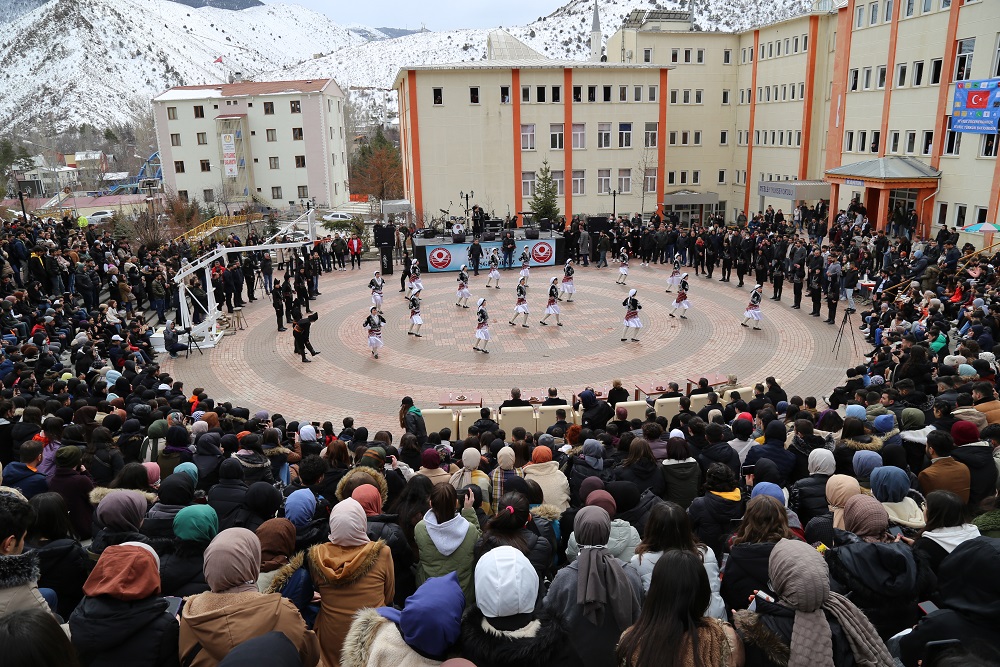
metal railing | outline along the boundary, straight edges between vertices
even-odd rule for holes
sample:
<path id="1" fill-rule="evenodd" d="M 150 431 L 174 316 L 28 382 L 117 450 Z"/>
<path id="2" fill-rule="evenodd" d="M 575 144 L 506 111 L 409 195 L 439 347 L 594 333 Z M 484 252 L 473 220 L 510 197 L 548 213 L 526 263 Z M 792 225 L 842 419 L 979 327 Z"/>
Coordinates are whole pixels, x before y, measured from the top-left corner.
<path id="1" fill-rule="evenodd" d="M 185 239 L 195 239 L 207 233 L 212 229 L 221 227 L 238 225 L 256 221 L 263 219 L 263 215 L 259 213 L 246 215 L 230 216 L 223 215 L 214 217 L 187 231 L 174 239 L 175 243 Z"/>

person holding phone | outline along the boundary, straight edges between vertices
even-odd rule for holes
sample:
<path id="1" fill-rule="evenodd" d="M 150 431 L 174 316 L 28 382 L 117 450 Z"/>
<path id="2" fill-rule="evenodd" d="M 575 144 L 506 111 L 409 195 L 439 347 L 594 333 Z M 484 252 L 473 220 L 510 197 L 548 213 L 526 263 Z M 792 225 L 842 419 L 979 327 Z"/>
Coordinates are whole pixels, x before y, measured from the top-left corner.
<path id="1" fill-rule="evenodd" d="M 456 489 L 449 483 L 435 485 L 430 493 L 430 508 L 414 529 L 414 537 L 420 557 L 417 569 L 417 586 L 421 585 L 429 578 L 443 576 L 451 572 L 456 572 L 468 606 L 475 602 L 474 572 L 474 548 L 481 534 L 481 528 L 473 506 L 474 496 L 471 490 L 466 490 L 462 497 L 461 513 L 458 511 L 459 499 Z"/>

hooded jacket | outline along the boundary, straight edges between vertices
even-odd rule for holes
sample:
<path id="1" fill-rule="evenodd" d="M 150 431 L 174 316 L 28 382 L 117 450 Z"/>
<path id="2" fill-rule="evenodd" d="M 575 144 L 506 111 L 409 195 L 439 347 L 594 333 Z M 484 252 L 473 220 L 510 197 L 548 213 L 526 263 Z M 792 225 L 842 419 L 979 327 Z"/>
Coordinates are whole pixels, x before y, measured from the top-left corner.
<path id="1" fill-rule="evenodd" d="M 781 481 L 779 485 L 784 486 L 792 473 L 797 460 L 795 454 L 785 448 L 786 432 L 784 426 L 777 419 L 767 425 L 765 432 L 765 439 L 763 445 L 751 447 L 744 460 L 744 465 L 755 465 L 759 459 L 766 458 L 772 461 L 777 466 Z"/>
<path id="2" fill-rule="evenodd" d="M 219 469 L 224 457 L 221 448 L 221 439 L 218 434 L 209 432 L 199 437 L 195 444 L 195 452 L 192 459 L 198 469 L 199 482 L 197 488 L 207 491 L 219 481 Z"/>
<path id="3" fill-rule="evenodd" d="M 727 609 L 745 609 L 755 590 L 768 590 L 767 584 L 769 580 L 768 566 L 771 553 L 776 543 L 769 542 L 743 543 L 733 546 L 723 568 L 720 592 Z"/>
<path id="4" fill-rule="evenodd" d="M 178 622 L 167 610 L 167 601 L 161 596 L 157 561 L 149 551 L 139 546 L 121 545 L 105 550 L 84 586 L 85 597 L 68 619 L 72 640 L 83 665 L 90 667 L 168 667 L 178 664 Z"/>
<path id="5" fill-rule="evenodd" d="M 686 509 L 699 494 L 701 469 L 697 461 L 690 457 L 684 460 L 664 459 L 661 463 L 661 471 L 663 475 L 665 488 L 663 500 L 674 502 Z"/>
<path id="6" fill-rule="evenodd" d="M 38 558 L 40 571 L 38 582 L 39 587 L 52 589 L 56 592 L 58 599 L 57 613 L 64 618 L 68 618 L 83 596 L 82 588 L 93 566 L 93 562 L 81 544 L 73 539 L 65 538 L 45 542 L 40 544 L 26 544 Z"/>
<path id="7" fill-rule="evenodd" d="M 738 488 L 731 492 L 721 493 L 708 491 L 704 496 L 695 499 L 688 509 L 692 529 L 699 539 L 713 551 L 717 561 L 722 558 L 728 539 L 735 530 L 737 520 L 743 516 L 744 503 Z"/>
<path id="8" fill-rule="evenodd" d="M 570 488 L 568 479 L 559 469 L 559 463 L 555 460 L 542 463 L 534 463 L 523 468 L 524 478 L 535 481 L 543 490 L 544 503 L 557 507 L 560 512 L 570 506 Z"/>
<path id="9" fill-rule="evenodd" d="M 581 661 L 574 648 L 577 642 L 573 641 L 562 622 L 550 614 L 543 613 L 530 621 L 524 627 L 509 631 L 499 630 L 489 622 L 478 608 L 471 608 L 463 619 L 461 633 L 461 656 L 479 667 L 506 667 L 514 665 L 521 667 L 579 667 Z"/>
<path id="10" fill-rule="evenodd" d="M 418 586 L 429 578 L 443 576 L 451 572 L 456 572 L 468 605 L 475 602 L 474 577 L 474 547 L 481 534 L 481 529 L 475 511 L 471 509 L 464 509 L 449 521 L 439 524 L 433 512 L 429 509 L 414 530 L 414 538 L 418 548 L 419 560 L 417 571 L 417 582 Z"/>
<path id="11" fill-rule="evenodd" d="M 704 615 L 710 617 L 719 619 L 723 621 L 727 619 L 727 609 L 720 594 L 721 582 L 718 562 L 712 550 L 701 546 L 700 550 L 711 590 L 710 604 Z M 644 591 L 648 594 L 654 567 L 664 552 L 648 552 L 641 555 L 637 554 L 632 557 L 631 563 L 641 577 Z"/>
<path id="12" fill-rule="evenodd" d="M 0 555 L 0 616 L 16 611 L 26 609 L 40 609 L 50 613 L 50 609 L 38 590 L 39 568 L 39 559 L 37 554 L 33 552 L 26 552 L 18 555 Z"/>
<path id="13" fill-rule="evenodd" d="M 833 451 L 834 445 L 834 440 L 831 435 L 825 438 L 815 433 L 804 436 L 798 435 L 794 431 L 787 449 L 795 455 L 795 463 L 786 484 L 790 486 L 799 480 L 809 476 L 808 463 L 809 454 L 814 450 L 822 448 Z"/>
<path id="14" fill-rule="evenodd" d="M 48 481 L 45 475 L 39 472 L 31 470 L 26 464 L 16 461 L 8 464 L 3 468 L 2 477 L 4 485 L 18 489 L 29 501 L 32 497 L 48 490 Z"/>
<path id="15" fill-rule="evenodd" d="M 710 465 L 714 463 L 721 463 L 726 465 L 733 471 L 736 476 L 740 475 L 741 466 L 739 453 L 726 441 L 710 444 L 702 449 L 696 456 L 697 459 L 704 475 Z"/>
<path id="16" fill-rule="evenodd" d="M 953 458 L 968 467 L 970 476 L 969 504 L 977 506 L 985 498 L 995 495 L 998 478 L 998 471 L 993 458 L 994 454 L 989 442 L 980 441 L 955 447 L 951 454 Z"/>
<path id="17" fill-rule="evenodd" d="M 219 519 L 220 528 L 226 526 L 231 517 L 244 503 L 248 489 L 248 485 L 244 482 L 242 465 L 236 459 L 226 459 L 219 468 L 218 472 L 219 476 L 218 482 L 208 492 L 207 501 L 208 505 L 215 509 Z"/>
<path id="18" fill-rule="evenodd" d="M 616 518 L 611 521 L 610 536 L 606 547 L 612 555 L 625 562 L 629 562 L 635 553 L 635 549 L 641 542 L 637 529 L 621 518 Z M 568 559 L 571 563 L 578 557 L 580 549 L 577 543 L 575 533 L 571 533 L 566 553 Z"/>
<path id="19" fill-rule="evenodd" d="M 845 438 L 840 438 L 834 451 L 834 456 L 836 463 L 836 474 L 845 474 L 853 477 L 853 457 L 856 452 L 864 450 L 878 452 L 882 449 L 883 443 L 882 439 L 877 436 L 861 436 L 853 439 Z"/>

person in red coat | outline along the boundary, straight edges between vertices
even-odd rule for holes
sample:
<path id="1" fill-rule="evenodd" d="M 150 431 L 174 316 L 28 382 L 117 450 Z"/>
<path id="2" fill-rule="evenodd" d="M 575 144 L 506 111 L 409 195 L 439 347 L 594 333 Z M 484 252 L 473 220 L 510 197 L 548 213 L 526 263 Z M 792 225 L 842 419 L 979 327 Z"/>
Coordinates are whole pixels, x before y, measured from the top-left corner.
<path id="1" fill-rule="evenodd" d="M 348 243 L 348 248 L 351 259 L 352 270 L 361 268 L 362 250 L 362 242 L 357 233 L 353 233 Z"/>

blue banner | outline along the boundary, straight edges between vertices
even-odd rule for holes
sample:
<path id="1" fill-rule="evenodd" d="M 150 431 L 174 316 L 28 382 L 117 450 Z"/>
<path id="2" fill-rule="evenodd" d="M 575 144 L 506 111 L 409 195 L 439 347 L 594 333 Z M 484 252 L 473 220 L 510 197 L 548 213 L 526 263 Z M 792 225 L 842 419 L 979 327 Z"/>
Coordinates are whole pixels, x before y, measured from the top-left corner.
<path id="1" fill-rule="evenodd" d="M 998 132 L 998 119 L 1000 119 L 1000 79 L 989 79 L 987 80 L 970 80 L 957 82 L 953 102 L 951 125 L 950 129 L 957 132 L 980 134 L 994 134 Z"/>
<path id="2" fill-rule="evenodd" d="M 472 244 L 452 244 L 426 245 L 428 272 L 436 272 L 459 271 L 462 264 L 471 265 L 467 252 Z M 531 257 L 530 266 L 539 266 L 554 265 L 555 259 L 556 239 L 534 240 L 518 240 L 514 255 L 515 266 L 520 266 L 519 259 L 521 253 L 527 245 Z M 487 265 L 489 255 L 494 247 L 499 249 L 502 258 L 501 242 L 481 242 L 484 254 L 481 264 L 481 268 Z"/>

